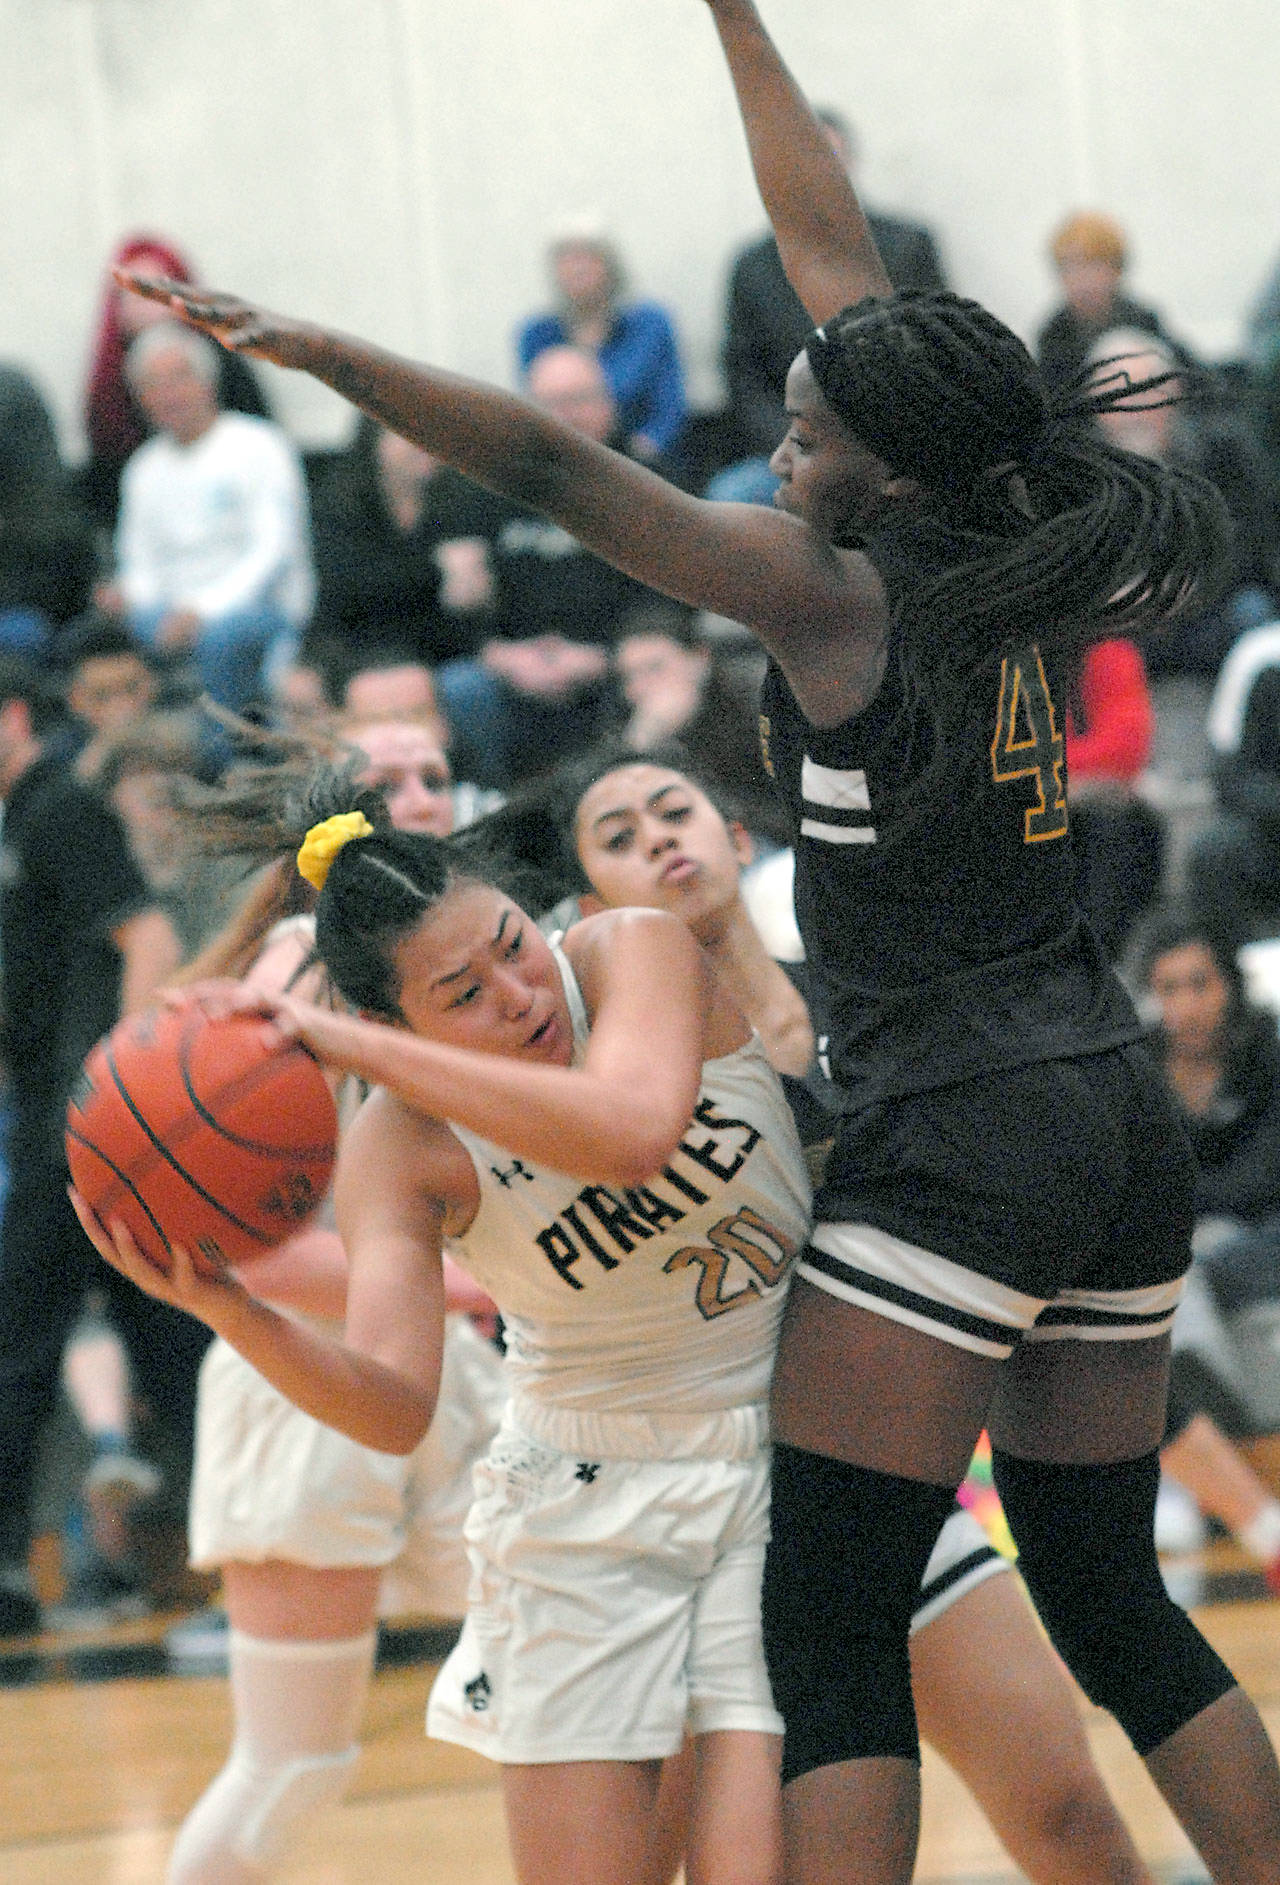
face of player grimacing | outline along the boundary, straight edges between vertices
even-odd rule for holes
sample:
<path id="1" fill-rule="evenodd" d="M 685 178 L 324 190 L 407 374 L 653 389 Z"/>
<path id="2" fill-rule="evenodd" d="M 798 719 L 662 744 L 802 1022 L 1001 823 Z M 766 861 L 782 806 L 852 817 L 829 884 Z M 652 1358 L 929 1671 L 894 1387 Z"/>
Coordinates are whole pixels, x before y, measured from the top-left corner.
<path id="1" fill-rule="evenodd" d="M 487 885 L 465 881 L 449 891 L 396 947 L 392 956 L 399 979 L 401 1012 L 413 1032 L 439 1043 L 564 1066 L 569 1064 L 573 1048 L 572 1023 L 556 959 L 535 923 L 506 896 Z"/>
<path id="2" fill-rule="evenodd" d="M 728 824 L 703 792 L 675 770 L 640 762 L 611 770 L 586 792 L 577 810 L 576 831 L 579 859 L 594 890 L 611 907 L 654 907 L 679 915 L 694 930 L 726 909 L 738 895 L 740 868 L 750 860 L 750 843 L 742 827 Z"/>
<path id="3" fill-rule="evenodd" d="M 786 391 L 788 431 L 771 458 L 770 467 L 781 483 L 773 499 L 775 506 L 805 520 L 817 533 L 837 542 L 853 527 L 869 523 L 882 507 L 892 473 L 888 465 L 860 443 L 836 416 L 822 394 L 805 353 L 800 353 L 788 372 Z"/>

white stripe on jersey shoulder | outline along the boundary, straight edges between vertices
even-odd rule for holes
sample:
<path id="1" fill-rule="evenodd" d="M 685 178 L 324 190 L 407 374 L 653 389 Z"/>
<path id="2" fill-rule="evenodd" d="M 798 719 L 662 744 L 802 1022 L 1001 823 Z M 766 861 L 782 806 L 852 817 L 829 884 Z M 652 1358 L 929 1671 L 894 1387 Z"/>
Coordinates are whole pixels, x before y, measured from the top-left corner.
<path id="1" fill-rule="evenodd" d="M 860 768 L 837 769 L 820 765 L 806 753 L 802 761 L 801 793 L 806 805 L 823 807 L 835 812 L 868 812 L 871 808 L 869 789 L 865 771 Z M 800 832 L 802 836 L 837 844 L 868 844 L 876 842 L 877 832 L 873 824 L 838 823 L 805 817 L 801 820 Z"/>
<path id="2" fill-rule="evenodd" d="M 873 826 L 838 826 L 806 818 L 801 820 L 800 829 L 801 835 L 828 842 L 840 844 L 869 844 L 877 841 L 877 833 Z"/>
<path id="3" fill-rule="evenodd" d="M 870 810 L 870 799 L 867 779 L 864 769 L 833 769 L 818 764 L 806 753 L 802 762 L 801 790 L 803 798 L 809 803 L 838 809 L 855 810 Z"/>

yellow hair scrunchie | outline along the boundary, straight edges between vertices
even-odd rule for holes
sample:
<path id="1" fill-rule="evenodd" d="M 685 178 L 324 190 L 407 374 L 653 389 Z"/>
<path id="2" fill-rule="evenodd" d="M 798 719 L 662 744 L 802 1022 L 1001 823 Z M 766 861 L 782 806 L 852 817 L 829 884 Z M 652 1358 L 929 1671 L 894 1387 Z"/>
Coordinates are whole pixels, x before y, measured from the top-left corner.
<path id="1" fill-rule="evenodd" d="M 375 829 L 363 812 L 354 811 L 329 817 L 309 830 L 296 858 L 297 867 L 301 875 L 318 891 L 322 890 L 335 856 L 350 840 L 368 837 Z"/>

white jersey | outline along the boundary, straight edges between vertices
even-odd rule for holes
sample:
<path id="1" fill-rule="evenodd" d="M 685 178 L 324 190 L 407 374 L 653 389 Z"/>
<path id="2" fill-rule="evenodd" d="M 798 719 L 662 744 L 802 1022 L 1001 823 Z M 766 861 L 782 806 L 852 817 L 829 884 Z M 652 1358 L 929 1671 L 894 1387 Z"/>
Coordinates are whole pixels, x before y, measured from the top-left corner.
<path id="1" fill-rule="evenodd" d="M 468 1231 L 453 1242 L 466 1269 L 497 1302 L 505 1320 L 510 1386 L 517 1400 L 546 1408 L 698 1415 L 765 1401 L 791 1264 L 808 1234 L 812 1194 L 792 1111 L 755 1035 L 744 1048 L 705 1063 L 693 1119 L 669 1162 L 645 1185 L 628 1189 L 581 1182 L 523 1160 L 458 1125 L 451 1127 L 472 1158 L 480 1188 L 480 1207 Z M 568 959 L 556 950 L 573 1024 L 575 1060 L 585 1048 L 589 1023 Z"/>

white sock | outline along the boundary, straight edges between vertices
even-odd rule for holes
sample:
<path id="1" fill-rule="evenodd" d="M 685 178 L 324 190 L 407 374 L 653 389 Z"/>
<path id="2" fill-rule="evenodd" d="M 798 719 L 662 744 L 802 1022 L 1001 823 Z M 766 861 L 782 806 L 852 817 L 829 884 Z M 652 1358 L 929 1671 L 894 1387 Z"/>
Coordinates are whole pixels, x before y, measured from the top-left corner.
<path id="1" fill-rule="evenodd" d="M 1258 1562 L 1267 1563 L 1280 1555 L 1280 1501 L 1268 1498 L 1258 1512 L 1238 1533 L 1239 1542 Z"/>
<path id="2" fill-rule="evenodd" d="M 339 1797 L 358 1750 L 356 1739 L 374 1661 L 376 1632 L 335 1642 L 266 1640 L 232 1630 L 229 1634 L 230 1671 L 236 1732 L 228 1761 L 185 1819 L 170 1856 L 166 1885 L 260 1885 L 300 1824 L 311 1819 L 318 1807 Z"/>

